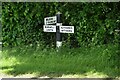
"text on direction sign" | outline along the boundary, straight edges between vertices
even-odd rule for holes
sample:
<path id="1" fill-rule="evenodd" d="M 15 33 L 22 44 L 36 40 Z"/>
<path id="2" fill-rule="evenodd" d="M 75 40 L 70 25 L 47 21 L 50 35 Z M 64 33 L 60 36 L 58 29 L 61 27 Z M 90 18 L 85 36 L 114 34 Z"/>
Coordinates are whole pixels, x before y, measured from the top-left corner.
<path id="1" fill-rule="evenodd" d="M 54 25 L 44 25 L 43 28 L 44 28 L 44 32 L 56 32 L 56 26 Z"/>
<path id="2" fill-rule="evenodd" d="M 54 17 L 48 17 L 44 18 L 44 24 L 55 24 L 57 19 L 56 16 L 52 16 Z"/>
<path id="3" fill-rule="evenodd" d="M 60 26 L 60 33 L 74 33 L 74 26 Z"/>

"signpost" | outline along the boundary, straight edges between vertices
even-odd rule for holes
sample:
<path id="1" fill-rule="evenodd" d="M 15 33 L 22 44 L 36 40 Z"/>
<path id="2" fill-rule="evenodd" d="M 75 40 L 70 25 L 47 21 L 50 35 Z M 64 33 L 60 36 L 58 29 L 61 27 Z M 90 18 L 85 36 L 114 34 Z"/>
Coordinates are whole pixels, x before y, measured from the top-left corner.
<path id="1" fill-rule="evenodd" d="M 56 15 L 57 16 L 49 17 L 44 18 L 44 22 L 45 26 L 44 24 L 43 27 L 44 32 L 56 32 L 56 46 L 58 49 L 61 45 L 62 47 L 62 34 L 60 33 L 74 33 L 74 26 L 62 26 L 62 22 L 61 19 L 62 21 L 61 16 L 62 15 L 59 11 Z M 50 25 L 49 26 L 49 24 L 50 24 Z M 54 25 L 53 26 L 53 24 L 54 24 Z M 56 24 L 56 25 L 55 26 L 55 24 Z"/>

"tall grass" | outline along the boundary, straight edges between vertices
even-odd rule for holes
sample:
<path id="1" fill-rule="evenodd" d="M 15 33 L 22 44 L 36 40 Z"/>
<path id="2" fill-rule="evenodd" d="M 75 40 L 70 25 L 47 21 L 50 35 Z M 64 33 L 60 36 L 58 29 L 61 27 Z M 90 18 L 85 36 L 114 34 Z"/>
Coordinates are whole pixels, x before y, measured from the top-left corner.
<path id="1" fill-rule="evenodd" d="M 115 64 L 117 64 L 117 60 L 114 55 L 115 54 L 117 50 L 117 46 L 116 45 L 108 44 L 110 45 L 105 45 L 89 47 L 71 48 L 71 49 L 63 47 L 57 53 L 56 49 L 46 48 L 36 47 L 38 48 L 22 46 L 13 48 L 3 48 L 2 56 L 3 54 L 2 61 L 2 65 L 0 65 L 1 71 L 5 73 L 15 75 L 31 73 L 31 74 L 35 72 L 36 76 L 41 76 L 45 75 L 53 77 L 59 77 L 65 75 L 71 75 L 69 74 L 76 75 L 82 75 L 83 77 L 87 76 L 92 75 L 92 77 L 119 77 L 120 75 L 120 70 L 118 65 Z"/>

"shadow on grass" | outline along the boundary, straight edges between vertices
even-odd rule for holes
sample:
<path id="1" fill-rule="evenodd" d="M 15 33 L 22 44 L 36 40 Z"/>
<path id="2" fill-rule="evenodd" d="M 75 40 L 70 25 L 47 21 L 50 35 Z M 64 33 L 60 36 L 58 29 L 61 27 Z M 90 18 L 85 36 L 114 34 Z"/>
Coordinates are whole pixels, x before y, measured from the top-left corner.
<path id="1" fill-rule="evenodd" d="M 10 67 L 9 64 L 2 67 L 2 70 L 6 70 L 10 68 L 12 68 L 12 69 L 7 71 L 8 74 L 11 74 L 15 76 L 22 74 L 32 73 L 36 73 L 36 77 L 44 76 L 55 77 L 61 77 L 62 75 L 75 74 L 86 76 L 88 76 L 95 73 L 96 74 L 92 77 L 96 77 L 100 75 L 103 75 L 103 77 L 110 77 L 115 78 L 113 77 L 118 77 L 120 76 L 120 72 L 119 65 L 116 66 L 117 62 L 112 59 L 111 59 L 110 55 L 107 54 L 114 52 L 115 52 L 116 46 L 113 50 L 113 47 L 107 48 L 105 46 L 97 47 L 90 49 L 92 48 L 85 48 L 67 49 L 61 50 L 61 51 L 57 53 L 54 49 L 48 49 L 31 47 L 29 46 L 26 47 L 22 46 L 24 47 L 8 48 L 2 50 L 4 50 L 3 53 L 5 53 L 6 60 L 7 58 L 11 58 L 11 61 L 13 57 L 16 58 L 17 62 L 13 64 L 12 63 Z"/>

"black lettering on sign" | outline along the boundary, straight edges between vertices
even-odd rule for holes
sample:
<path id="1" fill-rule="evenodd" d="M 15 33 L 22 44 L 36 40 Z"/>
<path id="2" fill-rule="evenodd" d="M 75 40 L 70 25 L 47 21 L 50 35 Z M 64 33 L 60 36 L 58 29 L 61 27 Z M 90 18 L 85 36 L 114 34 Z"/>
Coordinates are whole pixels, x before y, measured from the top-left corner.
<path id="1" fill-rule="evenodd" d="M 53 18 L 49 18 L 49 20 L 53 20 Z"/>
<path id="2" fill-rule="evenodd" d="M 72 30 L 61 30 L 62 32 L 66 31 L 64 32 L 72 32 Z"/>
<path id="3" fill-rule="evenodd" d="M 49 21 L 50 24 L 52 21 Z"/>
<path id="4" fill-rule="evenodd" d="M 72 29 L 72 27 L 61 27 L 61 29 Z"/>
<path id="5" fill-rule="evenodd" d="M 53 18 L 47 18 L 46 21 L 53 20 Z"/>
<path id="6" fill-rule="evenodd" d="M 48 21 L 48 23 L 55 23 L 57 21 Z"/>
<path id="7" fill-rule="evenodd" d="M 47 31 L 53 31 L 53 29 L 47 29 Z"/>

